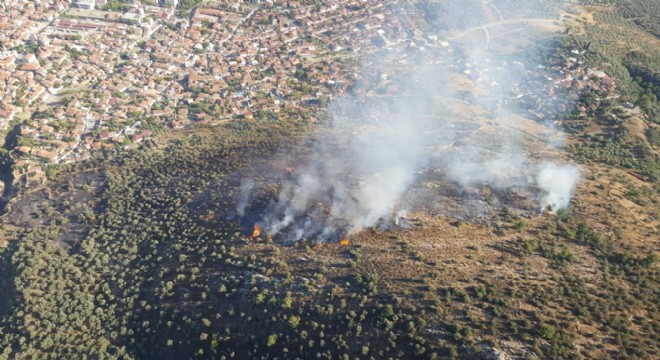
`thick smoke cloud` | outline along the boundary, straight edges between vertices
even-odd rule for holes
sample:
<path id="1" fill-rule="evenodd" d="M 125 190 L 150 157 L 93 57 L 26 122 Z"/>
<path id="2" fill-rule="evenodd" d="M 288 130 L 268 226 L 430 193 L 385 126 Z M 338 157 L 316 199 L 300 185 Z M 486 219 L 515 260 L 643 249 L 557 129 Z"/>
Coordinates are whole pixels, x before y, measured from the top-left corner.
<path id="1" fill-rule="evenodd" d="M 302 167 L 282 185 L 276 202 L 271 205 L 260 224 L 272 235 L 286 230 L 288 241 L 297 241 L 304 237 L 327 240 L 340 237 L 362 228 L 370 227 L 389 217 L 395 209 L 395 205 L 414 181 L 418 170 L 428 163 L 428 157 L 425 152 L 422 122 L 410 119 L 407 114 L 414 102 L 401 106 L 384 106 L 379 100 L 368 104 L 356 101 L 354 97 L 346 97 L 336 101 L 332 107 L 334 116 L 333 129 L 319 138 L 319 146 Z"/>
<path id="2" fill-rule="evenodd" d="M 350 94 L 334 99 L 330 107 L 331 125 L 317 136 L 310 154 L 294 157 L 294 172 L 281 176 L 278 194 L 265 208 L 257 210 L 257 223 L 268 233 L 290 242 L 306 239 L 314 241 L 335 241 L 360 229 L 387 223 L 399 223 L 400 217 L 408 211 L 418 211 L 410 195 L 411 189 L 420 185 L 420 173 L 433 173 L 464 188 L 485 186 L 504 191 L 515 189 L 527 192 L 536 202 L 536 211 L 550 207 L 555 210 L 567 207 L 579 178 L 579 168 L 556 160 L 539 158 L 535 152 L 552 153 L 557 147 L 558 132 L 548 124 L 544 127 L 552 141 L 540 139 L 531 147 L 528 134 L 520 130 L 519 117 L 494 104 L 506 103 L 511 97 L 510 86 L 519 80 L 520 67 L 511 66 L 497 54 L 476 43 L 465 42 L 448 47 L 441 41 L 433 39 L 413 39 L 406 47 L 399 49 L 384 49 L 373 58 L 365 62 L 362 77 Z M 249 180 L 242 184 L 236 212 L 239 217 L 244 217 L 256 184 Z M 437 201 L 429 191 L 424 203 Z"/>
<path id="3" fill-rule="evenodd" d="M 569 203 L 574 191 L 575 186 L 579 179 L 579 171 L 575 166 L 569 165 L 560 165 L 553 163 L 544 163 L 541 167 L 536 179 L 538 186 L 543 192 L 540 202 L 541 207 L 549 207 L 552 209 L 560 209 L 568 207 Z"/>

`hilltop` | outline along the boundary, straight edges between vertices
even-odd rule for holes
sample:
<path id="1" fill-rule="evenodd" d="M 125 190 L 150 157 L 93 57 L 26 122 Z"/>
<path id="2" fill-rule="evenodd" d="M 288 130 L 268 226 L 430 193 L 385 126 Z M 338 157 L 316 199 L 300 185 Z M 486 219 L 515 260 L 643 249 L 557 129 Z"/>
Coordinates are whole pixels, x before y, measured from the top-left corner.
<path id="1" fill-rule="evenodd" d="M 660 87 L 659 4 L 641 0 L 593 4 L 589 1 L 369 1 L 163 2 L 108 0 L 102 9 L 81 9 L 59 0 L 40 6 L 8 2 L 0 7 L 4 36 L 2 117 L 6 120 L 4 213 L 0 221 L 0 358 L 235 359 L 582 358 L 653 358 L 658 352 L 658 242 Z M 336 204 L 364 204 L 355 198 L 373 184 L 388 184 L 388 172 L 374 172 L 354 155 L 377 140 L 372 154 L 408 151 L 399 163 L 421 158 L 403 192 L 390 206 L 394 213 L 360 229 L 341 229 L 341 239 L 291 234 L 313 220 L 324 228 L 351 222 L 336 215 Z M 549 194 L 539 175 L 549 164 L 580 172 L 567 204 L 543 203 Z M 293 195 L 285 210 L 277 210 L 290 188 L 301 189 L 306 175 L 329 187 L 320 200 L 304 208 Z M 278 232 L 267 219 L 301 208 L 294 222 Z"/>

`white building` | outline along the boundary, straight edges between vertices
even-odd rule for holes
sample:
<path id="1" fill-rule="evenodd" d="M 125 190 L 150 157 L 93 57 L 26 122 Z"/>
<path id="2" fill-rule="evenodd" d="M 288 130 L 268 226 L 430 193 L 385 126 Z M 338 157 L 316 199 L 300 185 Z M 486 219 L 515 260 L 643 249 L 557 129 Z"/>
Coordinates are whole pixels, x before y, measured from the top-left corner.
<path id="1" fill-rule="evenodd" d="M 96 0 L 77 0 L 75 4 L 76 7 L 85 9 L 94 10 L 96 5 Z"/>

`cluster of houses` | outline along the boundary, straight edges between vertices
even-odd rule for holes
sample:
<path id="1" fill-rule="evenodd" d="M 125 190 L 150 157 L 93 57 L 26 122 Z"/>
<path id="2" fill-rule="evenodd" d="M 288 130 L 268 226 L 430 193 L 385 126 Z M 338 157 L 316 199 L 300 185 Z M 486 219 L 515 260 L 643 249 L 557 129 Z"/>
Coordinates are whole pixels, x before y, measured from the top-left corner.
<path id="1" fill-rule="evenodd" d="M 573 49 L 563 62 L 548 68 L 541 66 L 529 71 L 532 76 L 528 76 L 521 86 L 512 89 L 512 94 L 516 103 L 526 109 L 529 114 L 538 120 L 560 122 L 562 117 L 576 113 L 585 116 L 591 110 L 595 110 L 598 105 L 598 100 L 618 98 L 616 82 L 613 78 L 601 70 L 588 67 L 579 59 L 583 52 Z M 591 97 L 584 96 L 591 93 Z"/>
<path id="2" fill-rule="evenodd" d="M 615 80 L 602 70 L 589 68 L 580 58 L 585 52 L 574 49 L 558 55 L 564 60 L 550 67 L 529 62 L 524 59 L 492 61 L 488 59 L 483 59 L 479 62 L 457 64 L 463 68 L 463 73 L 472 80 L 491 89 L 488 93 L 500 96 L 493 96 L 493 110 L 512 106 L 521 108 L 527 112 L 529 116 L 541 122 L 550 121 L 558 122 L 563 116 L 574 114 L 575 110 L 580 114 L 584 115 L 597 107 L 597 100 L 617 98 L 618 94 Z M 592 102 L 587 104 L 582 101 L 585 94 L 592 94 Z"/>
<path id="3" fill-rule="evenodd" d="M 15 154 L 20 158 L 22 173 L 36 180 L 46 165 L 88 159 L 93 151 L 104 148 L 125 149 L 150 138 L 152 130 L 218 123 L 263 117 L 276 118 L 281 113 L 311 113 L 314 106 L 322 106 L 331 97 L 342 92 L 357 76 L 345 60 L 367 55 L 384 47 L 394 47 L 421 33 L 404 11 L 392 10 L 397 1 L 359 0 L 314 2 L 310 4 L 286 0 L 260 1 L 209 1 L 184 16 L 176 16 L 177 0 L 124 2 L 119 10 L 105 0 L 5 0 L 0 6 L 0 127 L 6 131 L 19 127 L 19 139 Z"/>
<path id="4" fill-rule="evenodd" d="M 106 0 L 5 0 L 0 6 L 0 129 L 18 131 L 18 143 L 14 153 L 19 159 L 17 178 L 24 175 L 36 180 L 48 165 L 83 160 L 99 149 L 129 149 L 151 138 L 153 130 L 257 119 L 277 120 L 282 114 L 303 114 L 306 119 L 314 119 L 314 107 L 320 107 L 360 78 L 351 62 L 369 63 L 371 54 L 384 49 L 405 48 L 422 51 L 436 47 L 451 52 L 449 43 L 419 29 L 415 20 L 398 1 L 363 0 L 300 2 L 289 0 L 253 1 L 207 1 L 184 16 L 176 11 L 177 0 L 124 2 L 119 9 Z M 506 86 L 501 102 L 523 104 L 537 118 L 547 117 L 543 109 L 556 109 L 564 105 L 543 106 L 563 90 L 591 89 L 603 98 L 616 95 L 614 80 L 601 71 L 586 68 L 579 60 L 581 54 L 576 50 L 563 64 L 551 69 L 529 68 L 517 61 L 509 63 L 457 64 L 469 78 L 491 87 Z M 520 67 L 515 72 L 525 73 L 528 83 L 500 84 L 497 74 L 507 67 Z M 380 74 L 377 80 L 396 90 L 395 82 L 383 81 Z"/>

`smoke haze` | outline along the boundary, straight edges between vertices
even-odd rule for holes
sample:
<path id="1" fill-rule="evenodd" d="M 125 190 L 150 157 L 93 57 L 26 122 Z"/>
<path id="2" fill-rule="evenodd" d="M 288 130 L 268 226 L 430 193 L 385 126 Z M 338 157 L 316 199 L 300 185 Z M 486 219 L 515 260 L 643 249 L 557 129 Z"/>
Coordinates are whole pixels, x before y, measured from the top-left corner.
<path id="1" fill-rule="evenodd" d="M 580 174 L 576 167 L 551 158 L 560 134 L 550 126 L 525 119 L 495 104 L 506 103 L 512 96 L 510 89 L 518 80 L 521 66 L 513 66 L 500 55 L 479 44 L 465 41 L 448 46 L 440 40 L 414 39 L 400 49 L 382 49 L 375 57 L 364 61 L 360 79 L 348 95 L 334 99 L 330 106 L 331 124 L 316 136 L 311 153 L 296 158 L 293 172 L 278 176 L 280 184 L 277 196 L 263 209 L 258 209 L 257 222 L 268 233 L 289 242 L 307 239 L 320 242 L 337 240 L 360 229 L 387 223 L 398 223 L 405 212 L 419 210 L 417 204 L 441 201 L 431 190 L 414 193 L 422 184 L 420 174 L 436 174 L 438 179 L 423 179 L 428 183 L 450 181 L 465 189 L 486 186 L 500 191 L 517 190 L 527 192 L 536 202 L 536 211 L 550 207 L 555 210 L 568 207 Z M 236 214 L 243 218 L 256 185 L 251 179 L 241 184 Z"/>
<path id="2" fill-rule="evenodd" d="M 552 163 L 544 163 L 541 167 L 538 173 L 536 181 L 539 187 L 543 192 L 540 202 L 541 207 L 549 207 L 553 209 L 562 209 L 568 207 L 570 201 L 574 191 L 575 186 L 579 179 L 579 171 L 575 166 L 569 165 L 560 165 Z"/>

